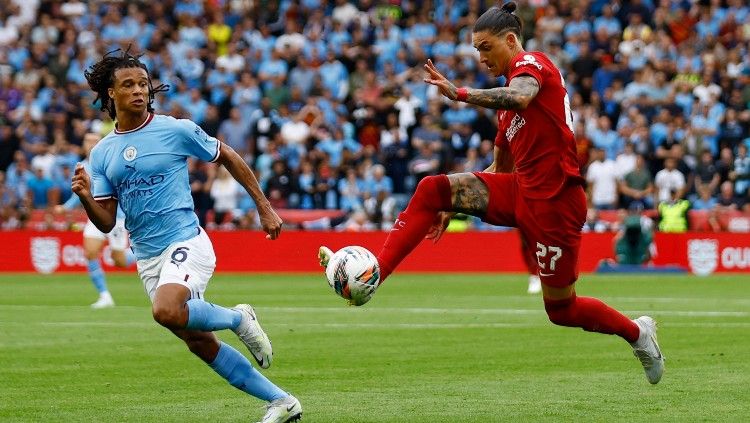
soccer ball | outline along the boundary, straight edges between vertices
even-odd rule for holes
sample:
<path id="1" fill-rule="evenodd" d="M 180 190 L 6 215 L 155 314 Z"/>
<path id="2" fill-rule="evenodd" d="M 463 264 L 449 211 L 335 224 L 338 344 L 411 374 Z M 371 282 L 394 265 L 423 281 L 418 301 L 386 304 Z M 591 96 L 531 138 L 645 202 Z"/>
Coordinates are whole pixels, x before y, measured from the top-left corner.
<path id="1" fill-rule="evenodd" d="M 362 305 L 369 301 L 380 282 L 380 270 L 376 257 L 368 250 L 359 246 L 347 246 L 336 252 L 330 259 L 326 268 L 326 275 L 329 284 L 337 294 L 348 300 L 350 304 L 358 306 Z"/>

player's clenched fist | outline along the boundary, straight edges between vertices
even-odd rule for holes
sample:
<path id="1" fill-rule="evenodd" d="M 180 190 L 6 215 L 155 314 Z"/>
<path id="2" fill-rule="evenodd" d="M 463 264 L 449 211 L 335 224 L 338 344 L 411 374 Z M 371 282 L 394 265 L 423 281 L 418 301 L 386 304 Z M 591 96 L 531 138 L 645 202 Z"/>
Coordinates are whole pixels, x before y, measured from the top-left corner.
<path id="1" fill-rule="evenodd" d="M 259 209 L 259 218 L 261 225 L 263 229 L 267 234 L 266 238 L 268 239 L 275 240 L 280 235 L 282 224 L 283 223 L 281 219 L 271 207 L 264 210 Z"/>
<path id="2" fill-rule="evenodd" d="M 72 178 L 72 186 L 71 184 L 72 191 L 80 197 L 84 197 L 90 195 L 90 178 L 86 171 L 81 163 L 78 163 L 75 168 L 74 174 Z"/>

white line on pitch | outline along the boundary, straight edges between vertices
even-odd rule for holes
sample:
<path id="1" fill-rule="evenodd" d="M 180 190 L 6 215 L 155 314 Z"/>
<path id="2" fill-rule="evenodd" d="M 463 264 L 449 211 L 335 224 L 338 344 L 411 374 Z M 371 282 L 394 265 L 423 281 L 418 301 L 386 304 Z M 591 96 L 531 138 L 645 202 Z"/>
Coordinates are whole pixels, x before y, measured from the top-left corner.
<path id="1" fill-rule="evenodd" d="M 386 322 L 380 323 L 276 323 L 270 322 L 263 325 L 268 327 L 319 328 L 332 328 L 345 329 L 349 328 L 394 329 L 414 329 L 473 328 L 524 328 L 553 326 L 549 323 L 505 323 L 499 322 L 477 323 L 390 323 Z M 26 322 L 0 322 L 0 325 L 27 326 L 37 324 L 42 326 L 63 327 L 129 327 L 146 328 L 157 327 L 156 323 L 124 322 L 36 322 L 32 323 Z M 697 323 L 667 322 L 661 324 L 661 327 L 672 327 L 676 328 L 693 327 L 718 328 L 750 328 L 750 322 L 701 322 Z"/>

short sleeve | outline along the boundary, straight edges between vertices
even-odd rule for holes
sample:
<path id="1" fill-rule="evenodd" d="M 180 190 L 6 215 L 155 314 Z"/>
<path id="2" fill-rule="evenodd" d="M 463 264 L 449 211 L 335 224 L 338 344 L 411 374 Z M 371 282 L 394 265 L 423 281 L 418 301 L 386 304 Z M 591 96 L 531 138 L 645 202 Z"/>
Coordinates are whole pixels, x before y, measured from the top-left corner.
<path id="1" fill-rule="evenodd" d="M 106 166 L 105 167 L 104 151 L 95 147 L 91 152 L 89 168 L 91 183 L 91 193 L 95 200 L 117 199 L 116 191 L 107 177 L 105 172 Z"/>
<path id="2" fill-rule="evenodd" d="M 218 139 L 210 136 L 197 124 L 187 119 L 180 119 L 176 121 L 181 131 L 181 146 L 184 154 L 201 160 L 214 162 L 219 158 L 220 150 L 220 143 Z"/>
<path id="3" fill-rule="evenodd" d="M 508 75 L 509 84 L 513 78 L 523 75 L 530 75 L 536 79 L 540 88 L 543 86 L 544 80 L 544 65 L 532 54 L 525 54 L 511 65 L 511 69 Z"/>

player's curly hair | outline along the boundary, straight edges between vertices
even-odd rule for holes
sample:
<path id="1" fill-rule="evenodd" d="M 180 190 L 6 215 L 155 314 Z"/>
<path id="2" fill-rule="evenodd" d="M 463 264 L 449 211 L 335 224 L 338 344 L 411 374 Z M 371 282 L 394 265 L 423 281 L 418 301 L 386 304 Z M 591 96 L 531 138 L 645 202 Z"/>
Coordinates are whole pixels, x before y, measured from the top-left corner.
<path id="1" fill-rule="evenodd" d="M 475 23 L 473 28 L 473 32 L 487 31 L 497 36 L 509 31 L 514 32 L 519 38 L 522 34 L 523 24 L 520 18 L 513 13 L 517 7 L 515 2 L 510 1 L 500 6 L 493 6 L 482 14 Z"/>
<path id="2" fill-rule="evenodd" d="M 108 112 L 110 117 L 114 120 L 116 116 L 116 112 L 113 99 L 108 96 L 108 89 L 114 86 L 115 77 L 114 77 L 116 69 L 131 68 L 141 68 L 147 72 L 149 90 L 147 108 L 148 112 L 154 112 L 152 104 L 156 93 L 161 92 L 165 92 L 169 89 L 169 85 L 161 84 L 157 87 L 153 87 L 150 74 L 145 64 L 139 60 L 141 55 L 134 56 L 129 53 L 130 47 L 126 50 L 118 49 L 106 53 L 101 60 L 93 65 L 88 69 L 83 72 L 90 87 L 97 95 L 92 104 L 100 103 L 100 110 Z"/>

